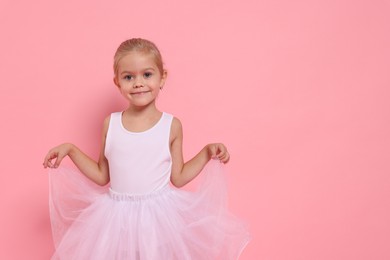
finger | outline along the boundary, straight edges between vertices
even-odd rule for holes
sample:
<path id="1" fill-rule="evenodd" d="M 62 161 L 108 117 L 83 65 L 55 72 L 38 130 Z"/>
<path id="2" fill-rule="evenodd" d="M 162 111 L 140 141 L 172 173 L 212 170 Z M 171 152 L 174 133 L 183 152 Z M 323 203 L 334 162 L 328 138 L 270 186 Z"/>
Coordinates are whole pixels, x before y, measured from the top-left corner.
<path id="1" fill-rule="evenodd" d="M 216 159 L 217 159 L 217 147 L 215 145 L 211 145 L 213 146 L 210 146 L 210 150 L 211 158 Z"/>
<path id="2" fill-rule="evenodd" d="M 222 163 L 227 163 L 229 160 L 229 156 L 226 156 L 220 159 L 221 164 Z"/>
<path id="3" fill-rule="evenodd" d="M 217 144 L 217 149 L 218 153 L 217 155 L 223 154 L 227 152 L 227 151 L 226 147 L 222 144 Z"/>
<path id="4" fill-rule="evenodd" d="M 43 164 L 44 168 L 50 167 L 49 166 L 51 160 L 50 155 L 50 154 L 49 152 L 45 157 L 44 160 Z"/>
<path id="5" fill-rule="evenodd" d="M 50 168 L 54 168 L 54 166 L 51 160 L 49 160 L 48 163 L 48 167 Z"/>
<path id="6" fill-rule="evenodd" d="M 52 159 L 48 159 L 46 163 L 46 166 L 45 169 L 46 167 L 53 168 L 53 166 Z"/>
<path id="7" fill-rule="evenodd" d="M 219 152 L 217 156 L 221 159 L 221 158 L 225 157 L 228 153 L 227 149 L 225 148 L 227 147 L 221 146 L 219 150 Z"/>
<path id="8" fill-rule="evenodd" d="M 221 159 L 220 160 L 224 158 L 225 157 L 227 153 L 225 152 L 220 152 L 221 153 L 218 153 L 217 157 L 219 158 L 217 159 Z"/>
<path id="9" fill-rule="evenodd" d="M 230 158 L 230 155 L 227 151 L 224 153 L 223 154 L 220 158 L 220 161 L 224 163 L 227 163 L 228 162 Z"/>
<path id="10" fill-rule="evenodd" d="M 54 168 L 58 168 L 58 166 L 59 166 L 61 162 L 64 157 L 64 155 L 60 155 L 60 153 L 57 157 L 57 158 L 54 164 Z"/>
<path id="11" fill-rule="evenodd" d="M 44 168 L 47 168 L 47 161 L 46 156 L 42 164 Z"/>
<path id="12" fill-rule="evenodd" d="M 227 163 L 228 163 L 230 159 L 230 155 L 228 154 L 223 160 L 222 162 L 226 164 Z"/>
<path id="13" fill-rule="evenodd" d="M 52 166 L 51 160 L 57 157 L 58 153 L 57 152 L 53 152 L 51 149 L 46 156 L 44 162 L 45 169 L 47 167 L 48 167 L 52 168 L 53 164 Z"/>

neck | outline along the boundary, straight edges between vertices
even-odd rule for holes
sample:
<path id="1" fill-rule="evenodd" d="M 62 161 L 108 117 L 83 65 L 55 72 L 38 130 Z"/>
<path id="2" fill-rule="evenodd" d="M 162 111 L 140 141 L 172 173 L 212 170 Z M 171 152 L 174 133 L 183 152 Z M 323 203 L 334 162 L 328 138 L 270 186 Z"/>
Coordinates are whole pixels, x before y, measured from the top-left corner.
<path id="1" fill-rule="evenodd" d="M 125 112 L 128 113 L 128 114 L 136 117 L 151 116 L 162 113 L 157 109 L 157 108 L 154 103 L 152 103 L 147 106 L 143 107 L 140 107 L 134 106 L 130 104 L 128 108 L 127 108 Z"/>

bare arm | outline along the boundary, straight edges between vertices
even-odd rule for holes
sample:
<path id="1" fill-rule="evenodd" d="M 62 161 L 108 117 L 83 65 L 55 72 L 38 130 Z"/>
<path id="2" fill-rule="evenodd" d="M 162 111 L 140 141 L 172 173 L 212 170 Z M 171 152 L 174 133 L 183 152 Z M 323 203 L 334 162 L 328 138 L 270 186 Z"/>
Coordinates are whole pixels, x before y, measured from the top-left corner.
<path id="1" fill-rule="evenodd" d="M 172 169 L 171 180 L 172 184 L 180 188 L 195 178 L 201 171 L 210 159 L 219 159 L 221 162 L 226 163 L 230 160 L 230 156 L 226 148 L 223 144 L 219 143 L 208 144 L 196 155 L 192 159 L 185 163 L 184 162 L 182 150 L 183 135 L 182 126 L 180 122 L 177 118 L 174 118 L 172 123 L 171 132 L 171 137 L 170 144 L 172 159 Z"/>
<path id="2" fill-rule="evenodd" d="M 102 134 L 102 145 L 98 162 L 96 162 L 74 145 L 69 143 L 62 144 L 58 146 L 51 149 L 46 156 L 43 164 L 45 168 L 57 168 L 60 164 L 63 158 L 68 155 L 73 162 L 84 175 L 94 182 L 98 184 L 103 186 L 109 182 L 109 175 L 108 164 L 107 160 L 104 155 L 105 144 L 108 127 L 110 118 L 108 116 L 104 122 Z M 52 162 L 53 158 L 55 160 L 54 165 Z"/>

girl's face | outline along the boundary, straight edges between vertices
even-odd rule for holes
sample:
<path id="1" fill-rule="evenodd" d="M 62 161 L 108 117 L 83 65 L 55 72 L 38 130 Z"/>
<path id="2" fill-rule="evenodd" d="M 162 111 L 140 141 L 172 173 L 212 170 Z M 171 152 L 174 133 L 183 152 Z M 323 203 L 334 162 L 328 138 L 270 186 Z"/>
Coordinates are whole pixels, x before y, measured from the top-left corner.
<path id="1" fill-rule="evenodd" d="M 131 51 L 119 61 L 118 66 L 117 74 L 114 79 L 114 82 L 118 87 L 121 93 L 133 106 L 144 107 L 155 104 L 155 100 L 159 93 L 165 82 L 167 74 L 165 70 L 162 75 L 155 62 L 153 54 L 134 51 Z"/>

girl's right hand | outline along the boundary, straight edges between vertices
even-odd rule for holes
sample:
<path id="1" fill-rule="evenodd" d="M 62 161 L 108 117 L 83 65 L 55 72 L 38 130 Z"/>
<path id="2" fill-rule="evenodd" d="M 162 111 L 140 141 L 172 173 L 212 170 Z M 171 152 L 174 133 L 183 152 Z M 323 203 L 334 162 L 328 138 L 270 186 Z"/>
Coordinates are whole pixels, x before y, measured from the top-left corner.
<path id="1" fill-rule="evenodd" d="M 55 147 L 50 150 L 49 151 L 46 156 L 43 163 L 44 168 L 48 168 L 46 167 L 53 168 L 57 168 L 60 164 L 63 158 L 68 155 L 71 150 L 73 146 L 73 145 L 69 143 L 65 143 Z M 56 159 L 53 165 L 52 161 L 54 159 Z"/>

